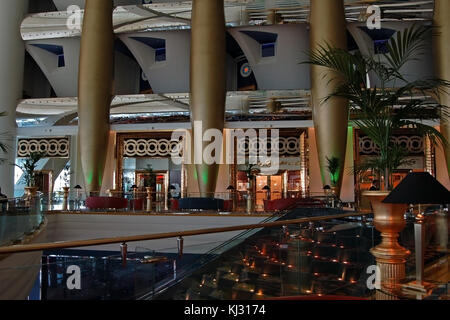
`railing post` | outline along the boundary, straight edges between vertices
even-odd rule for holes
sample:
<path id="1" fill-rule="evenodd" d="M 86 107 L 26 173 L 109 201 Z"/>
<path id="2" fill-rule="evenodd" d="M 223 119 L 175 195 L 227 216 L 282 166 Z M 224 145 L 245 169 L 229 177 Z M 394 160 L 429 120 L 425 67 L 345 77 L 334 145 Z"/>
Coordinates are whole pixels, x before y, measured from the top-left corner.
<path id="1" fill-rule="evenodd" d="M 122 243 L 120 246 L 121 255 L 122 261 L 122 266 L 125 267 L 126 267 L 127 263 L 127 247 L 128 247 L 126 243 Z"/>
<path id="2" fill-rule="evenodd" d="M 63 206 L 62 211 L 68 211 L 68 204 L 69 192 L 70 188 L 68 187 L 63 187 L 63 193 L 64 191 L 63 198 Z M 51 193 L 50 196 L 51 198 Z"/>
<path id="3" fill-rule="evenodd" d="M 177 241 L 178 249 L 178 254 L 180 258 L 184 255 L 183 254 L 184 241 L 183 237 L 178 237 Z"/>
<path id="4" fill-rule="evenodd" d="M 247 198 L 246 202 L 247 206 L 247 212 L 248 214 L 252 214 L 254 210 L 253 207 L 253 198 L 252 193 L 249 189 L 247 192 Z"/>
<path id="5" fill-rule="evenodd" d="M 147 212 L 151 212 L 152 210 L 152 188 L 150 187 L 146 187 L 147 197 L 147 203 L 146 210 Z"/>

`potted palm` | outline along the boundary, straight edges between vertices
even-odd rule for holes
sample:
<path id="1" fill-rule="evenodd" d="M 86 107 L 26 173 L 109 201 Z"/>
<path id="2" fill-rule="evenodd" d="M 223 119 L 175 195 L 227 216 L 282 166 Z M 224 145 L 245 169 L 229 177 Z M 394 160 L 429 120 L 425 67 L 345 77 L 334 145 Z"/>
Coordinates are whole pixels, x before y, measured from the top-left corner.
<path id="1" fill-rule="evenodd" d="M 401 146 L 393 142 L 394 133 L 403 128 L 414 128 L 420 135 L 429 137 L 433 142 L 444 145 L 448 143 L 438 130 L 426 124 L 422 120 L 438 120 L 442 114 L 447 112 L 446 107 L 436 103 L 432 99 L 450 87 L 450 82 L 435 78 L 410 81 L 400 72 L 406 64 L 422 55 L 427 44 L 425 40 L 431 37 L 432 28 L 415 25 L 400 32 L 387 43 L 385 52 L 376 56 L 367 56 L 358 51 L 353 53 L 326 45 L 314 52 L 310 52 L 308 63 L 332 69 L 338 73 L 340 84 L 324 101 L 334 97 L 346 98 L 350 104 L 352 125 L 357 127 L 379 147 L 379 155 L 356 165 L 355 173 L 360 174 L 368 170 L 375 172 L 384 179 L 384 191 L 367 191 L 362 194 L 370 199 L 374 215 L 374 225 L 382 234 L 384 243 L 371 250 L 379 263 L 388 264 L 394 268 L 399 268 L 395 277 L 404 278 L 404 261 L 409 252 L 397 243 L 398 234 L 405 226 L 404 216 L 406 206 L 385 204 L 381 202 L 392 188 L 392 172 L 407 162 L 406 155 Z M 380 87 L 371 87 L 368 78 L 369 73 L 375 75 Z M 391 284 L 392 278 L 386 281 Z"/>
<path id="2" fill-rule="evenodd" d="M 329 68 L 338 73 L 340 84 L 334 92 L 324 98 L 324 102 L 335 96 L 349 100 L 351 112 L 351 124 L 359 129 L 370 138 L 379 148 L 379 156 L 365 161 L 355 166 L 355 173 L 371 170 L 380 174 L 384 179 L 384 189 L 387 191 L 392 189 L 392 172 L 401 166 L 408 163 L 407 155 L 401 146 L 394 142 L 394 134 L 404 128 L 413 128 L 421 135 L 429 137 L 433 142 L 443 144 L 447 143 L 441 133 L 432 126 L 425 124 L 422 120 L 438 120 L 442 114 L 447 112 L 446 107 L 439 104 L 432 107 L 434 101 L 426 97 L 438 97 L 440 93 L 450 87 L 450 82 L 435 78 L 410 81 L 401 73 L 401 69 L 408 63 L 422 55 L 427 44 L 425 40 L 431 36 L 432 28 L 415 25 L 400 32 L 387 43 L 385 52 L 375 56 L 364 55 L 359 51 L 351 52 L 326 45 L 315 51 L 310 53 L 307 63 Z M 369 73 L 374 74 L 380 83 L 380 87 L 371 87 L 368 78 Z"/>
<path id="3" fill-rule="evenodd" d="M 337 186 L 339 178 L 340 161 L 339 158 L 333 156 L 332 158 L 326 158 L 327 162 L 327 168 L 330 175 L 331 185 L 332 194 L 337 195 Z"/>
<path id="4" fill-rule="evenodd" d="M 26 184 L 25 191 L 25 195 L 28 197 L 32 197 L 36 195 L 38 189 L 35 185 L 35 171 L 38 163 L 43 157 L 44 159 L 45 154 L 39 152 L 31 153 L 29 157 L 25 159 L 22 165 L 17 165 L 23 172 L 23 180 Z"/>
<path id="5" fill-rule="evenodd" d="M 144 185 L 146 189 L 147 195 L 147 210 L 148 212 L 152 210 L 152 207 L 153 187 L 156 183 L 156 176 L 153 170 L 152 165 L 147 165 L 146 171 L 146 175 L 144 179 Z"/>
<path id="6" fill-rule="evenodd" d="M 251 214 L 254 210 L 254 199 L 252 195 L 254 187 L 253 183 L 255 178 L 255 174 L 258 172 L 257 165 L 258 164 L 253 164 L 249 163 L 246 165 L 246 169 L 245 172 L 247 176 L 248 181 L 247 190 L 247 213 Z"/>

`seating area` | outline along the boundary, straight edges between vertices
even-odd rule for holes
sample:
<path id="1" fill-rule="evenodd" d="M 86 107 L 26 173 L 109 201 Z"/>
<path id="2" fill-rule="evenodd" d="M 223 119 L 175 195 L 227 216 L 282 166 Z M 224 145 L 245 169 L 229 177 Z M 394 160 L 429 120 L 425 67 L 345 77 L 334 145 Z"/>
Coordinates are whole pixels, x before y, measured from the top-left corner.
<path id="1" fill-rule="evenodd" d="M 86 199 L 86 203 L 85 204 L 87 208 L 92 210 L 105 209 L 114 209 L 116 210 L 127 209 L 129 204 L 127 199 L 123 198 L 111 197 L 90 197 Z"/>
<path id="2" fill-rule="evenodd" d="M 180 210 L 209 210 L 220 211 L 224 209 L 224 200 L 220 199 L 208 198 L 183 198 L 178 201 Z"/>

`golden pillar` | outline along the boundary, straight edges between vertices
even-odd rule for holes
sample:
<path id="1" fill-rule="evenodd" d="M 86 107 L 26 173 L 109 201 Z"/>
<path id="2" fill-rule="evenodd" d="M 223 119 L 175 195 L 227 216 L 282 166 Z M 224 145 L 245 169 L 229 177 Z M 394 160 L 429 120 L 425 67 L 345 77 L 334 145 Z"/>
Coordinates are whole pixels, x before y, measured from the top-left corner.
<path id="1" fill-rule="evenodd" d="M 191 50 L 191 70 L 190 75 L 191 97 L 191 105 L 193 132 L 194 154 L 202 155 L 205 146 L 209 144 L 202 141 L 203 134 L 206 130 L 214 128 L 223 132 L 224 124 L 226 93 L 226 32 L 225 27 L 224 0 L 194 0 L 192 11 Z M 213 197 L 215 191 L 219 169 L 219 163 L 207 164 L 204 160 L 197 157 L 196 165 L 197 179 L 202 197 Z M 201 123 L 201 128 L 197 125 Z"/>
<path id="2" fill-rule="evenodd" d="M 87 192 L 100 192 L 106 159 L 109 134 L 109 124 L 110 106 L 112 98 L 114 61 L 114 40 L 112 14 L 113 10 L 113 0 L 87 0 L 86 2 L 81 43 L 78 90 L 79 141 L 81 161 Z"/>
<path id="3" fill-rule="evenodd" d="M 331 186 L 331 177 L 327 169 L 327 158 L 337 157 L 340 162 L 340 167 L 337 188 L 337 195 L 339 196 L 343 176 L 346 150 L 348 126 L 348 104 L 345 99 L 337 98 L 333 98 L 325 102 L 323 101 L 328 95 L 334 91 L 338 84 L 336 80 L 329 82 L 330 79 L 337 79 L 337 74 L 330 70 L 319 66 L 311 65 L 311 89 L 313 116 L 318 152 L 323 184 Z M 347 41 L 346 24 L 343 0 L 311 0 L 310 21 L 310 45 L 311 51 L 316 51 L 322 46 L 328 44 L 331 46 L 347 50 Z"/>
<path id="4" fill-rule="evenodd" d="M 433 38 L 433 46 L 435 66 L 435 74 L 438 78 L 450 81 L 450 0 L 435 0 L 435 7 L 433 24 L 436 28 Z M 441 131 L 445 138 L 450 142 L 450 118 L 448 114 L 441 117 Z M 450 94 L 448 92 L 442 92 L 440 96 L 440 104 L 450 107 Z M 450 177 L 450 143 L 444 149 L 446 157 L 447 169 Z"/>

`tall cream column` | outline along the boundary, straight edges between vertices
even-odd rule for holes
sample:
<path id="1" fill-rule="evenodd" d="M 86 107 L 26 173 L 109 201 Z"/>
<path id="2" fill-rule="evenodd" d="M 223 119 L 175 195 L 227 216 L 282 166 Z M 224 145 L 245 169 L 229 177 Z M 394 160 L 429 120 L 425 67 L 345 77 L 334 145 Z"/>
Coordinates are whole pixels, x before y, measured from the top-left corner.
<path id="1" fill-rule="evenodd" d="M 223 132 L 224 123 L 226 92 L 226 42 L 224 4 L 224 0 L 194 0 L 192 12 L 190 85 L 191 89 L 191 120 L 193 124 L 193 130 L 194 152 L 203 154 L 204 147 L 209 144 L 194 138 L 199 137 L 208 129 L 214 128 Z M 206 164 L 203 160 L 201 164 L 196 164 L 197 177 L 200 192 L 202 197 L 212 197 L 215 191 L 219 168 L 219 164 Z M 202 130 L 194 126 L 197 121 L 201 122 Z"/>
<path id="2" fill-rule="evenodd" d="M 16 108 L 19 100 L 22 96 L 23 85 L 24 65 L 25 50 L 19 27 L 28 8 L 28 0 L 24 0 L 6 1 L 0 1 L 0 37 L 1 41 L 0 52 L 0 112 L 6 112 L 6 116 L 0 118 L 0 140 L 8 146 L 7 154 L 0 151 L 0 158 L 5 159 L 5 163 L 0 163 L 0 188 L 2 188 L 2 193 L 10 197 L 14 197 L 14 166 L 16 151 Z"/>
<path id="3" fill-rule="evenodd" d="M 79 143 L 81 160 L 87 193 L 100 192 L 106 159 L 109 133 L 109 118 L 113 87 L 114 51 L 114 40 L 112 16 L 113 0 L 86 0 L 81 43 L 79 74 L 78 112 L 79 116 Z"/>
<path id="4" fill-rule="evenodd" d="M 450 81 L 450 0 L 435 0 L 435 8 L 433 24 L 436 28 L 433 38 L 433 49 L 435 65 L 435 73 L 436 77 L 449 81 Z M 441 118 L 441 132 L 449 142 L 450 140 L 450 118 L 448 115 Z M 440 97 L 440 103 L 450 108 L 450 95 L 447 89 L 447 93 L 443 92 Z M 450 177 L 450 143 L 445 149 L 445 153 L 448 173 Z"/>
<path id="5" fill-rule="evenodd" d="M 348 103 L 343 99 L 332 98 L 325 103 L 322 101 L 336 88 L 337 82 L 328 83 L 328 79 L 332 79 L 336 77 L 335 73 L 328 69 L 312 65 L 311 68 L 311 84 L 313 116 L 318 152 L 323 184 L 331 186 L 331 178 L 327 168 L 327 158 L 337 157 L 340 161 L 340 167 L 339 178 L 337 186 L 339 195 L 342 182 L 345 159 L 348 125 Z M 319 49 L 319 46 L 327 43 L 333 47 L 347 49 L 346 21 L 345 17 L 343 0 L 311 0 L 310 27 L 310 47 L 312 51 Z"/>

